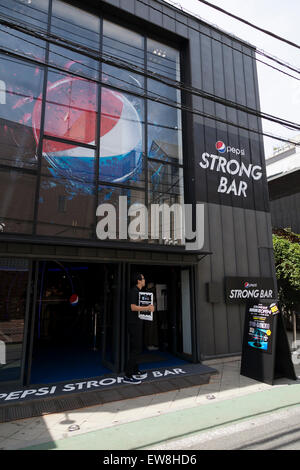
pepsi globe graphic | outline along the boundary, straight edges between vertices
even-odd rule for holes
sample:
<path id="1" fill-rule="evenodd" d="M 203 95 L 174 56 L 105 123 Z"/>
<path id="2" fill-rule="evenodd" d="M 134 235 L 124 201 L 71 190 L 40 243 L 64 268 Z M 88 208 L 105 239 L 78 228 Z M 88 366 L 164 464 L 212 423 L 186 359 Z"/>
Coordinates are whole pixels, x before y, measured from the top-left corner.
<path id="1" fill-rule="evenodd" d="M 70 305 L 74 306 L 78 305 L 79 301 L 79 298 L 77 294 L 72 294 L 69 300 L 70 304 Z"/>
<path id="2" fill-rule="evenodd" d="M 219 140 L 216 144 L 216 148 L 219 153 L 225 153 L 226 149 L 226 146 L 224 142 L 220 141 Z"/>
<path id="3" fill-rule="evenodd" d="M 130 179 L 138 178 L 141 169 L 142 157 L 142 127 L 141 118 L 133 103 L 123 94 L 107 88 L 102 88 L 101 95 L 100 140 L 99 177 L 103 182 L 120 183 Z M 45 115 L 45 134 L 51 136 L 96 146 L 97 107 L 97 89 L 94 84 L 83 79 L 67 77 L 49 85 L 47 91 L 47 99 Z M 52 176 L 58 180 L 63 180 L 64 185 L 70 189 L 87 193 L 94 192 L 95 150 L 76 144 L 60 142 L 48 139 L 43 142 L 43 156 L 46 160 Z M 41 96 L 34 108 L 32 117 L 33 129 L 36 142 L 39 142 L 39 127 L 41 112 Z"/>

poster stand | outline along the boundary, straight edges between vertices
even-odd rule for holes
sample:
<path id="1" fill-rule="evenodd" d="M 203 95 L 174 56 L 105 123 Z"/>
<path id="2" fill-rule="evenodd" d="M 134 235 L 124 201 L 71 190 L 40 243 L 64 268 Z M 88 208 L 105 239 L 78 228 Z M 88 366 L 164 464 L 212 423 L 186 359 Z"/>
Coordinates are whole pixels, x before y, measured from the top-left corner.
<path id="1" fill-rule="evenodd" d="M 264 301 L 258 303 L 252 302 L 248 302 L 246 306 L 241 365 L 241 375 L 263 382 L 273 385 L 275 379 L 285 377 L 293 380 L 297 380 L 292 359 L 288 340 L 281 312 L 277 303 Z"/>
<path id="2" fill-rule="evenodd" d="M 139 306 L 144 306 L 153 305 L 153 293 L 149 292 L 144 292 L 140 291 L 139 294 Z M 153 312 L 149 311 L 138 312 L 138 317 L 143 320 L 152 321 L 153 321 Z"/>

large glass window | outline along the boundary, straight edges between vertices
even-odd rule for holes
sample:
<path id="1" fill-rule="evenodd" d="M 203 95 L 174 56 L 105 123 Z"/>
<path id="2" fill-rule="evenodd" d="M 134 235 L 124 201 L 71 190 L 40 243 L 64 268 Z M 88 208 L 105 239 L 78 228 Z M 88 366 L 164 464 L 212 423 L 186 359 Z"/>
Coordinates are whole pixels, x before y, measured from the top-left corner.
<path id="1" fill-rule="evenodd" d="M 66 39 L 75 44 L 86 46 L 92 49 L 97 49 L 99 45 L 100 31 L 100 18 L 86 11 L 59 0 L 53 0 L 52 5 L 51 32 L 55 35 L 62 39 Z"/>
<path id="2" fill-rule="evenodd" d="M 35 112 L 41 101 L 43 78 L 43 71 L 39 67 L 33 66 L 26 62 L 22 62 L 13 58 L 0 57 L 0 181 L 1 193 L 0 216 L 0 233 L 23 233 L 28 234 L 32 233 L 33 225 L 37 168 L 37 149 L 39 138 L 41 116 Z"/>
<path id="3" fill-rule="evenodd" d="M 41 170 L 41 175 L 37 229 L 38 235 L 73 238 L 92 238 L 93 234 L 95 215 L 94 216 L 95 206 L 94 198 L 95 192 L 95 181 L 94 176 L 95 154 L 94 150 L 70 143 L 66 144 L 55 140 L 44 140 Z"/>
<path id="4" fill-rule="evenodd" d="M 128 63 L 134 68 L 144 69 L 145 58 L 144 55 L 144 38 L 140 35 L 123 27 L 104 20 L 103 27 L 103 52 L 105 59 L 116 62 L 116 66 L 111 65 L 104 62 L 102 69 L 103 74 L 102 79 L 109 84 L 131 91 L 141 91 L 144 87 L 144 76 L 118 67 L 118 63 Z"/>
<path id="5" fill-rule="evenodd" d="M 181 94 L 172 81 L 180 81 L 180 54 L 177 49 L 146 37 L 142 32 L 133 31 L 125 25 L 119 25 L 61 0 L 32 0 L 28 2 L 13 0 L 8 3 L 0 0 L 0 17 L 5 15 L 18 24 L 23 20 L 31 27 L 21 33 L 15 28 L 0 27 L 0 40 L 8 53 L 0 59 L 0 180 L 2 195 L 0 206 L 0 234 L 19 233 L 51 237 L 97 239 L 96 226 L 99 220 L 95 210 L 101 204 L 110 202 L 116 207 L 120 197 L 126 195 L 128 207 L 146 204 L 150 213 L 152 204 L 183 204 L 183 160 L 182 151 Z M 37 33 L 48 30 L 52 36 L 51 40 L 37 39 Z M 12 52 L 25 56 L 22 60 L 8 55 Z"/>
<path id="6" fill-rule="evenodd" d="M 87 144 L 95 145 L 97 106 L 97 87 L 95 83 L 77 77 L 49 72 L 46 99 L 45 119 L 44 132 L 47 136 L 52 136 Z"/>
<path id="7" fill-rule="evenodd" d="M 20 379 L 22 351 L 23 347 L 27 286 L 29 271 L 29 260 L 0 258 L 0 382 L 12 381 Z"/>
<path id="8" fill-rule="evenodd" d="M 102 88 L 101 101 L 100 145 L 99 174 L 99 180 L 107 182 L 139 186 L 145 186 L 144 151 L 144 104 L 142 100 L 134 96 L 106 88 Z"/>
<path id="9" fill-rule="evenodd" d="M 49 0 L 9 0 L 0 0 L 0 15 L 6 18 L 7 20 L 14 21 L 14 20 L 23 25 L 29 25 L 33 27 L 38 27 L 41 29 L 47 29 L 48 20 L 48 16 Z"/>
<path id="10" fill-rule="evenodd" d="M 15 167 L 25 169 L 35 169 L 37 165 L 37 155 L 36 155 L 41 116 L 36 110 L 40 107 L 43 82 L 43 70 L 26 62 L 2 56 L 0 56 L 0 163 L 1 167 Z"/>

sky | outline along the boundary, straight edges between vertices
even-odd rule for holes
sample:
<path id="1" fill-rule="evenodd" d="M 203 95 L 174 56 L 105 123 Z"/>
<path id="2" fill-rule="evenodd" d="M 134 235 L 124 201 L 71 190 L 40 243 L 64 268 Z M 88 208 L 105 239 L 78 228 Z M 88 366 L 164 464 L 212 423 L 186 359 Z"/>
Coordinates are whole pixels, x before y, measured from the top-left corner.
<path id="1" fill-rule="evenodd" d="M 300 12 L 300 0 L 208 0 L 212 3 L 258 26 L 274 33 L 297 44 L 300 44 L 299 24 Z M 192 13 L 209 23 L 248 42 L 260 49 L 300 69 L 300 50 L 273 38 L 250 27 L 196 0 L 165 0 L 165 1 Z M 300 125 L 300 82 L 281 73 L 257 62 L 261 111 L 292 121 Z M 263 120 L 262 123 L 264 131 L 286 138 L 291 138 L 300 135 L 300 131 L 290 130 L 283 126 Z M 283 147 L 285 143 L 264 136 L 265 157 L 272 155 L 274 148 Z M 300 79 L 300 74 L 293 74 Z M 259 55 L 262 60 L 268 61 Z M 280 66 L 270 62 L 279 68 Z M 294 73 L 285 69 L 288 73 Z"/>

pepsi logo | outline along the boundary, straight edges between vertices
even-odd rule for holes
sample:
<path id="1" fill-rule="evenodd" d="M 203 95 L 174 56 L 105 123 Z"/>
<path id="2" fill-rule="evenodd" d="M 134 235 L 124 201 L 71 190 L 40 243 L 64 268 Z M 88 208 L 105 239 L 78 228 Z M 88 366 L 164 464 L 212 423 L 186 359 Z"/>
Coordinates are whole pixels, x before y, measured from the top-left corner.
<path id="1" fill-rule="evenodd" d="M 248 288 L 250 286 L 249 282 L 245 282 L 244 285 L 245 288 Z"/>
<path id="2" fill-rule="evenodd" d="M 79 298 L 77 294 L 72 294 L 69 300 L 71 305 L 72 305 L 74 306 L 78 304 L 79 300 Z"/>
<path id="3" fill-rule="evenodd" d="M 129 99 L 121 93 L 102 87 L 101 94 L 100 144 L 99 178 L 108 182 L 122 182 L 133 176 L 140 167 L 142 155 L 142 122 L 137 110 Z M 96 146 L 97 106 L 97 89 L 95 85 L 81 78 L 67 77 L 48 86 L 45 116 L 45 134 L 50 136 Z M 47 160 L 53 176 L 63 180 L 75 181 L 79 189 L 85 191 L 92 186 L 94 180 L 95 150 L 77 145 L 50 140 L 44 140 L 43 147 L 43 156 Z M 36 142 L 39 142 L 42 101 L 41 95 L 35 105 L 32 116 L 33 129 Z"/>
<path id="4" fill-rule="evenodd" d="M 221 141 L 217 141 L 216 146 L 217 151 L 220 153 L 225 153 L 226 149 L 226 147 L 225 143 Z"/>

